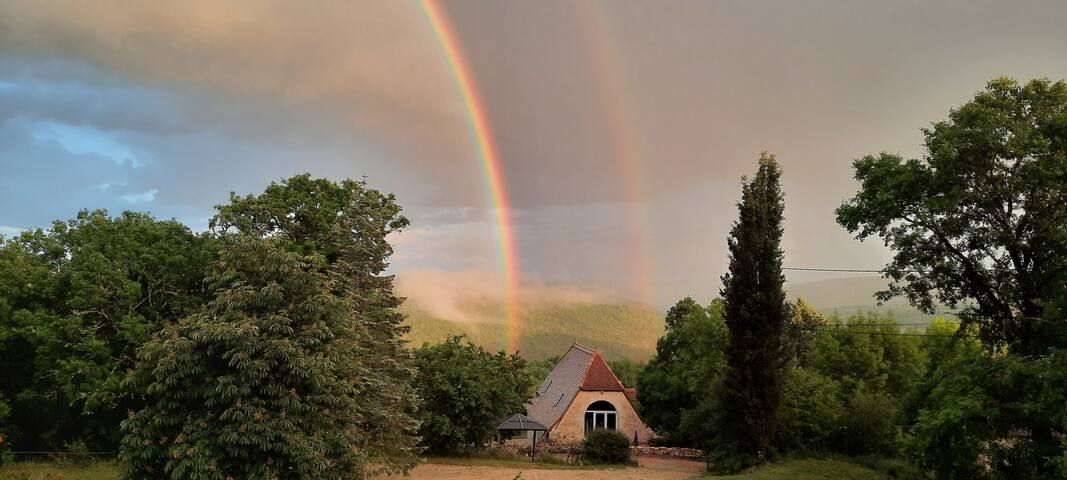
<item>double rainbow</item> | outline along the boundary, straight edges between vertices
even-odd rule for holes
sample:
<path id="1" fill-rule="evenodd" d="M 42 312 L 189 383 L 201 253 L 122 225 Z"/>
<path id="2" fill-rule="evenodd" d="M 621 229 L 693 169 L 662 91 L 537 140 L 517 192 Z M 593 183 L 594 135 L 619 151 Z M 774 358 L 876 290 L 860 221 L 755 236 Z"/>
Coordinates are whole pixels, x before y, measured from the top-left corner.
<path id="1" fill-rule="evenodd" d="M 499 153 L 488 120 L 485 105 L 478 93 L 471 70 L 463 54 L 454 31 L 436 0 L 421 0 L 421 5 L 442 48 L 457 85 L 466 113 L 471 125 L 471 134 L 477 149 L 486 182 L 497 230 L 499 266 L 504 283 L 503 315 L 505 322 L 505 334 L 508 352 L 519 351 L 521 336 L 517 297 L 519 286 L 518 260 L 510 213 L 511 209 L 502 171 Z"/>

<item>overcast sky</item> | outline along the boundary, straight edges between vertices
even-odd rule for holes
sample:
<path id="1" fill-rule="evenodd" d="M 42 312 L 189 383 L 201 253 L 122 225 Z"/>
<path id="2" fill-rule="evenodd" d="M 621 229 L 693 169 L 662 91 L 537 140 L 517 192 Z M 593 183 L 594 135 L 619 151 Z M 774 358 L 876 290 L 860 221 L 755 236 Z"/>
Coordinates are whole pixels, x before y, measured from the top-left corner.
<path id="1" fill-rule="evenodd" d="M 877 240 L 860 244 L 834 223 L 832 210 L 856 189 L 849 163 L 858 156 L 883 151 L 920 155 L 921 128 L 941 118 L 996 76 L 1067 78 L 1067 2 L 960 2 L 554 1 L 443 1 L 488 110 L 511 198 L 522 276 L 531 283 L 561 283 L 599 290 L 662 307 L 687 294 L 706 300 L 717 292 L 726 261 L 726 235 L 736 212 L 740 176 L 753 172 L 760 150 L 775 152 L 783 166 L 786 196 L 786 264 L 797 266 L 879 268 L 888 255 Z M 461 99 L 425 14 L 415 1 L 267 2 L 62 2 L 14 0 L 0 3 L 0 234 L 47 225 L 87 208 L 147 210 L 203 230 L 214 206 L 231 192 L 254 193 L 272 181 L 303 172 L 337 179 L 366 177 L 373 186 L 396 193 L 414 225 L 398 237 L 393 271 L 444 272 L 419 278 L 446 279 L 446 272 L 494 272 L 497 258 L 488 193 Z M 824 274 L 791 277 L 791 281 L 820 279 Z"/>

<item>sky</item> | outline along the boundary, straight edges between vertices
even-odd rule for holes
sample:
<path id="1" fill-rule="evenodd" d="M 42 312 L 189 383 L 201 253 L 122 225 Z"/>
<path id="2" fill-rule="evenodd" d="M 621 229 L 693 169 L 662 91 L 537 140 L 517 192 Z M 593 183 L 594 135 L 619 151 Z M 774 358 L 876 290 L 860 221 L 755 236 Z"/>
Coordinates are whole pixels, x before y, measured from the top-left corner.
<path id="1" fill-rule="evenodd" d="M 880 268 L 890 254 L 877 239 L 859 243 L 834 222 L 833 210 L 857 190 L 850 165 L 856 157 L 882 151 L 921 156 L 922 128 L 944 117 L 996 76 L 1067 78 L 1067 2 L 912 1 L 747 1 L 443 0 L 437 4 L 452 29 L 497 148 L 511 226 L 521 286 L 565 285 L 662 308 L 687 295 L 706 301 L 717 294 L 727 261 L 726 237 L 736 214 L 742 176 L 754 172 L 761 150 L 776 154 L 783 167 L 786 198 L 785 264 L 799 267 Z M 413 226 L 393 238 L 397 250 L 390 269 L 402 284 L 434 288 L 470 279 L 472 288 L 492 290 L 501 283 L 498 219 L 462 92 L 423 3 L 403 0 L 292 3 L 279 1 L 69 2 L 11 0 L 0 3 L 0 235 L 72 217 L 81 208 L 148 211 L 204 230 L 216 204 L 301 172 L 337 179 L 365 177 L 373 187 L 396 194 Z M 790 281 L 822 280 L 827 274 L 790 272 Z"/>

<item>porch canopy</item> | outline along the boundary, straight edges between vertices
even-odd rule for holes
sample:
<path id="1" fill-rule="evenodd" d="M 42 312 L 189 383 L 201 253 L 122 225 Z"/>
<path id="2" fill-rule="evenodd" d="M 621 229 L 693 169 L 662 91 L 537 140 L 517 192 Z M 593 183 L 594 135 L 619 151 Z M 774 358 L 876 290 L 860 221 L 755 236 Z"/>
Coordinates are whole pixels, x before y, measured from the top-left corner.
<path id="1" fill-rule="evenodd" d="M 522 414 L 515 414 L 498 426 L 498 431 L 502 433 L 501 438 L 504 438 L 504 432 L 524 431 L 547 432 L 548 428 L 536 421 Z M 537 437 L 537 432 L 530 436 L 531 443 L 530 446 L 530 455 L 532 459 L 536 455 Z"/>
<path id="2" fill-rule="evenodd" d="M 547 431 L 548 428 L 536 421 L 522 414 L 515 414 L 498 426 L 497 430 L 504 431 Z"/>

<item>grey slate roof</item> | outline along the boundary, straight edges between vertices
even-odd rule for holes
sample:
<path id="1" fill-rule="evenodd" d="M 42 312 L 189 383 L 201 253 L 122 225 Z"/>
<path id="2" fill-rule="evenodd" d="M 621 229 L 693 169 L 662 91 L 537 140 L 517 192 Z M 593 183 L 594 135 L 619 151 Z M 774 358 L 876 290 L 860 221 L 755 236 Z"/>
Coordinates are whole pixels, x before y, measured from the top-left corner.
<path id="1" fill-rule="evenodd" d="M 593 356 L 592 350 L 575 342 L 555 366 L 543 383 L 539 386 L 535 396 L 530 402 L 527 409 L 528 416 L 551 429 L 563 414 L 577 394 L 582 383 L 586 372 Z"/>
<path id="2" fill-rule="evenodd" d="M 509 430 L 546 431 L 547 427 L 522 414 L 516 414 L 498 426 L 498 430 Z"/>

